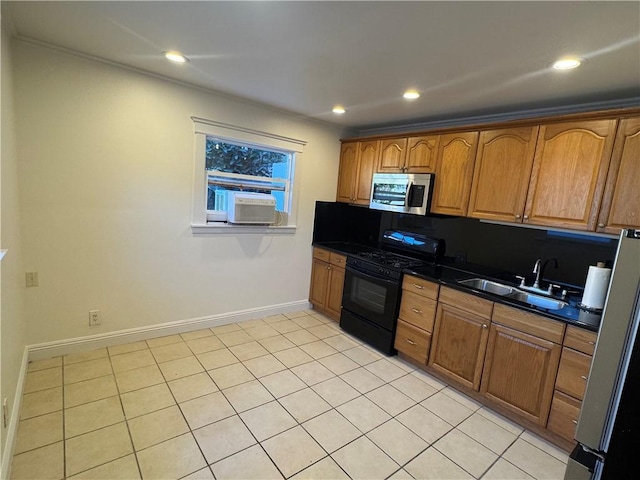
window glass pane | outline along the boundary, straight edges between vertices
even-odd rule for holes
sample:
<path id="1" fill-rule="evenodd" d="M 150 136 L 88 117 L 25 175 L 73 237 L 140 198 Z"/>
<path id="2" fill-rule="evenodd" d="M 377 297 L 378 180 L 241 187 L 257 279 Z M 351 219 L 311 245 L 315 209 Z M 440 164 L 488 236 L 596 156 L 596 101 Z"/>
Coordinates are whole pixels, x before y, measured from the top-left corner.
<path id="1" fill-rule="evenodd" d="M 287 178 L 289 169 L 289 154 L 228 143 L 212 138 L 207 138 L 206 151 L 206 169 L 238 174 L 277 178 Z"/>

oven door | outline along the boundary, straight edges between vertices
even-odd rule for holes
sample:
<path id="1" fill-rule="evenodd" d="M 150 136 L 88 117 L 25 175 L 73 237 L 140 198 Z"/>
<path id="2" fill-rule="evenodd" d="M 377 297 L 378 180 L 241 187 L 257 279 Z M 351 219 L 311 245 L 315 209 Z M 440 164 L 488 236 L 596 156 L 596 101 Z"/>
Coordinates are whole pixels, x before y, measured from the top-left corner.
<path id="1" fill-rule="evenodd" d="M 348 265 L 345 270 L 345 278 L 342 304 L 343 308 L 364 318 L 390 331 L 394 330 L 399 307 L 399 300 L 401 288 L 401 281 L 377 275 L 372 272 L 365 272 Z"/>

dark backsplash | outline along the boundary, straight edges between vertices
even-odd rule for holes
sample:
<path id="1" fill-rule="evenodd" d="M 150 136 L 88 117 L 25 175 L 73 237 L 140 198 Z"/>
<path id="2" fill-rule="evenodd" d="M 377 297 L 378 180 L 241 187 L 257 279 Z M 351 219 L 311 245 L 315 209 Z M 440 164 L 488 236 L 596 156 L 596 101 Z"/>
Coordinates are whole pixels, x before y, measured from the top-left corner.
<path id="1" fill-rule="evenodd" d="M 533 266 L 537 258 L 558 258 L 558 268 L 554 270 L 552 262 L 548 266 L 544 275 L 546 279 L 583 288 L 589 267 L 599 261 L 605 261 L 611 266 L 616 253 L 618 239 L 579 233 L 569 233 L 487 223 L 468 218 L 452 217 L 405 215 L 379 211 L 337 202 L 316 202 L 313 242 L 349 242 L 376 247 L 382 231 L 389 228 L 425 234 L 431 237 L 444 239 L 446 244 L 446 255 L 459 263 L 466 262 L 501 269 L 508 273 L 527 276 L 530 281 Z"/>

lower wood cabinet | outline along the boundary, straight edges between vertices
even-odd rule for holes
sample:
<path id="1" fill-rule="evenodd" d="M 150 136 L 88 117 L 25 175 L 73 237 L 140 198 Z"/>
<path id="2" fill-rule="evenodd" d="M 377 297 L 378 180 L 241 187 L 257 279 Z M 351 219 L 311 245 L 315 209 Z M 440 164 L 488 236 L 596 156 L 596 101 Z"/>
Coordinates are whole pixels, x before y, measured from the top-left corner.
<path id="1" fill-rule="evenodd" d="M 401 302 L 394 346 L 396 349 L 422 365 L 426 365 L 430 348 L 439 289 L 439 284 L 411 275 L 405 275 L 403 281 Z"/>
<path id="2" fill-rule="evenodd" d="M 431 342 L 431 334 L 412 325 L 401 320 L 398 320 L 394 346 L 397 350 L 405 354 L 422 365 L 426 365 Z"/>
<path id="3" fill-rule="evenodd" d="M 546 425 L 554 389 L 554 384 L 560 356 L 561 346 L 550 341 L 493 323 L 491 326 L 482 380 L 481 391 L 487 398 L 523 417 L 542 426 Z"/>
<path id="4" fill-rule="evenodd" d="M 339 320 L 341 309 L 345 272 L 344 268 L 346 257 L 342 255 L 322 249 L 314 248 L 314 252 L 309 299 L 315 308 L 324 313 L 335 320 Z"/>
<path id="5" fill-rule="evenodd" d="M 583 398 L 590 369 L 592 357 L 564 346 L 562 353 L 555 388 L 560 391 L 581 401 Z"/>
<path id="6" fill-rule="evenodd" d="M 478 391 L 480 387 L 480 382 L 487 343 L 490 318 L 440 302 L 438 304 L 432 343 L 428 365 L 436 371 L 469 388 Z M 454 297 L 465 299 L 470 296 L 474 301 L 481 300 L 476 297 L 449 290 L 443 287 L 441 291 L 441 299 L 449 293 Z M 492 306 L 492 302 L 483 301 Z"/>
<path id="7" fill-rule="evenodd" d="M 496 303 L 492 318 L 492 323 L 483 374 L 481 392 L 484 396 L 502 407 L 543 427 L 547 424 L 562 348 L 562 341 L 565 331 L 565 324 L 544 317 Z"/>
<path id="8" fill-rule="evenodd" d="M 574 441 L 575 431 L 588 378 L 595 344 L 597 337 L 596 333 L 592 332 L 569 325 L 564 338 L 562 354 L 559 367 L 551 409 L 547 426 L 548 430 L 569 441 Z"/>
<path id="9" fill-rule="evenodd" d="M 556 391 L 553 397 L 551 408 L 547 425 L 548 430 L 568 440 L 573 441 L 575 436 L 575 432 L 581 408 L 581 402 L 572 397 Z"/>

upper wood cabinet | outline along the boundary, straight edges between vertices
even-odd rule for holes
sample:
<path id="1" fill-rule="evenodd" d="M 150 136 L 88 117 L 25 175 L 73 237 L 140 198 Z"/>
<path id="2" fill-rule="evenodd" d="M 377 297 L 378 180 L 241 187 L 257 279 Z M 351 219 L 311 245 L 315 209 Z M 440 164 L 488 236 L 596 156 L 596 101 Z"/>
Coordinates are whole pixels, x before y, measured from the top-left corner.
<path id="1" fill-rule="evenodd" d="M 370 201 L 372 177 L 377 165 L 380 142 L 377 140 L 364 142 L 346 142 L 342 144 L 336 200 L 340 202 L 352 203 L 364 205 L 368 205 Z"/>
<path id="2" fill-rule="evenodd" d="M 440 135 L 437 153 L 435 183 L 431 207 L 431 212 L 449 215 L 466 216 L 471 188 L 478 137 L 478 132 L 464 132 L 459 133 Z"/>
<path id="3" fill-rule="evenodd" d="M 595 230 L 614 140 L 616 119 L 559 123 L 540 126 L 534 161 L 525 210 L 523 218 L 525 223 L 583 230 Z"/>
<path id="4" fill-rule="evenodd" d="M 484 131 L 480 133 L 473 177 L 468 217 L 515 222 L 522 222 L 529 183 L 533 163 L 538 127 L 515 128 Z"/>
<path id="5" fill-rule="evenodd" d="M 609 173 L 607 178 L 604 196 L 598 222 L 597 231 L 616 234 L 623 228 L 640 228 L 640 194 L 638 190 L 640 183 L 640 117 L 621 119 L 616 138 Z"/>
<path id="6" fill-rule="evenodd" d="M 380 146 L 380 158 L 377 170 L 379 172 L 403 172 L 405 169 L 405 162 L 407 151 L 407 138 L 401 138 L 397 139 L 390 139 L 382 140 Z"/>
<path id="7" fill-rule="evenodd" d="M 434 173 L 436 170 L 436 158 L 439 139 L 438 135 L 424 136 L 382 140 L 380 147 L 380 159 L 378 165 L 378 172 L 393 173 L 401 172 L 410 173 Z"/>

